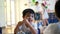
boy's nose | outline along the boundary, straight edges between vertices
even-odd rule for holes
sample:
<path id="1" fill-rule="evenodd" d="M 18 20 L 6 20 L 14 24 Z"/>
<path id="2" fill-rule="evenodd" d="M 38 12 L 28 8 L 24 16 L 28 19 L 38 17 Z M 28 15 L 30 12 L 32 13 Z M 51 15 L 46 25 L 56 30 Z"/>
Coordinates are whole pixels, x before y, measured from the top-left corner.
<path id="1" fill-rule="evenodd" d="M 28 18 L 29 20 L 33 18 L 31 17 Z"/>
<path id="2" fill-rule="evenodd" d="M 28 18 L 31 19 L 31 17 Z"/>

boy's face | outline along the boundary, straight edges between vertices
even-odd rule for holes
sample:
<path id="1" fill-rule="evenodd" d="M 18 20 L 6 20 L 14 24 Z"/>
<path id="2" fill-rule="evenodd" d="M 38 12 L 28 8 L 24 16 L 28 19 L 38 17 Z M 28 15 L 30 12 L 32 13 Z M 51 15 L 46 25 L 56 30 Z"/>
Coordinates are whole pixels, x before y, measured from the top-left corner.
<path id="1" fill-rule="evenodd" d="M 29 23 L 33 22 L 34 18 L 34 14 L 28 13 L 23 17 L 29 20 L 27 21 L 31 22 Z"/>

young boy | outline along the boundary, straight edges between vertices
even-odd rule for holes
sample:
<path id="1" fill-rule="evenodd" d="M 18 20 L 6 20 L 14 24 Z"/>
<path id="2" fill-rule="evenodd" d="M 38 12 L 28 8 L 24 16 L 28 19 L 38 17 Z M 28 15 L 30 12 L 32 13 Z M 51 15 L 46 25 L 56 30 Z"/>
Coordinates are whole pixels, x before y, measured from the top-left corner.
<path id="1" fill-rule="evenodd" d="M 23 12 L 23 21 L 18 22 L 18 23 L 14 31 L 14 34 L 16 34 L 22 32 L 25 34 L 37 34 L 37 32 L 34 28 L 33 26 L 35 25 L 31 23 L 33 23 L 35 13 L 34 12 L 32 9 L 25 9 Z"/>

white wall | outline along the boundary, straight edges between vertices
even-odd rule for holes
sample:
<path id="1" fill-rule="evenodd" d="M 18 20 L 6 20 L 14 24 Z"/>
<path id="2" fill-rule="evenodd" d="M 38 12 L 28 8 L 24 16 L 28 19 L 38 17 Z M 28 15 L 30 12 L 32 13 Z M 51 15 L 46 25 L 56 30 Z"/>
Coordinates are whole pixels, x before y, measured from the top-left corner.
<path id="1" fill-rule="evenodd" d="M 5 18 L 4 7 L 4 0 L 0 0 L 0 27 L 6 26 L 5 25 Z"/>
<path id="2" fill-rule="evenodd" d="M 18 2 L 20 2 L 19 6 L 20 10 L 19 8 L 20 12 L 19 11 L 20 16 L 20 21 L 23 20 L 22 17 L 22 11 L 29 7 L 29 3 L 28 2 L 30 1 L 26 0 L 21 0 Z M 24 5 L 27 4 L 27 6 Z"/>

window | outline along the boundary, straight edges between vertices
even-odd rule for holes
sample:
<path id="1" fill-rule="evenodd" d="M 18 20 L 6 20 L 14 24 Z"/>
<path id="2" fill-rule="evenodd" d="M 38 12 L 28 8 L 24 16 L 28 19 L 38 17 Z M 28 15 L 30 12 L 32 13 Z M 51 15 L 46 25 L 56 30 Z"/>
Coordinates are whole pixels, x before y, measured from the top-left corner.
<path id="1" fill-rule="evenodd" d="M 6 25 L 6 30 L 5 34 L 13 34 L 14 29 L 16 24 L 15 19 L 15 7 L 14 0 L 5 0 L 4 3 L 5 7 L 4 5 L 5 9 L 5 13 Z"/>

